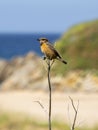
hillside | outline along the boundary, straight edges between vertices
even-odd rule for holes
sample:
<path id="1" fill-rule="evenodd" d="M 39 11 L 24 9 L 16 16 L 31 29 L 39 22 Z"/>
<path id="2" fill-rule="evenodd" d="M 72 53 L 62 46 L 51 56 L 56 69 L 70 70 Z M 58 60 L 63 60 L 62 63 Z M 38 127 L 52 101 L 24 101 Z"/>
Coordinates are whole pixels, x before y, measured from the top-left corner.
<path id="1" fill-rule="evenodd" d="M 64 73 L 65 70 L 85 70 L 98 69 L 98 20 L 96 20 L 94 21 L 88 22 L 77 25 L 76 25 L 72 27 L 63 35 L 59 41 L 57 41 L 56 47 L 58 50 L 62 55 L 62 57 L 68 61 L 68 64 L 65 68 L 65 65 L 57 63 L 56 67 L 55 72 L 62 73 Z"/>

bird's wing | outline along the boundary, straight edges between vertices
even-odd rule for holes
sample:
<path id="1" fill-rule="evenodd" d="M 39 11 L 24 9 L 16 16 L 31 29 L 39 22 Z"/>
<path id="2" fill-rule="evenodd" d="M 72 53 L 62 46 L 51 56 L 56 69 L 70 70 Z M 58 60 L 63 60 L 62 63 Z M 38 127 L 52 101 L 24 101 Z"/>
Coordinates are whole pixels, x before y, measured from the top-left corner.
<path id="1" fill-rule="evenodd" d="M 56 53 L 57 57 L 61 58 L 60 54 L 59 54 L 52 44 L 48 43 L 47 44 L 51 50 L 52 50 Z"/>
<path id="2" fill-rule="evenodd" d="M 53 45 L 48 42 L 47 44 L 51 49 L 55 49 Z"/>

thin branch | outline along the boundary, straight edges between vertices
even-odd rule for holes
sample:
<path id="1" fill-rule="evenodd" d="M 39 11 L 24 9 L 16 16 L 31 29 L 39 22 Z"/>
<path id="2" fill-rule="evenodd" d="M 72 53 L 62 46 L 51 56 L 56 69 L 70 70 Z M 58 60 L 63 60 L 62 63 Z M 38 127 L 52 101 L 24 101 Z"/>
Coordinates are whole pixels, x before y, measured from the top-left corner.
<path id="1" fill-rule="evenodd" d="M 75 112 L 74 120 L 73 121 L 72 125 L 71 130 L 75 130 L 76 121 L 78 112 L 79 106 L 79 99 L 78 102 L 77 107 L 75 107 L 73 100 L 70 96 L 69 97 L 71 101 L 72 106 Z"/>
<path id="2" fill-rule="evenodd" d="M 39 104 L 46 114 L 47 114 L 47 111 L 40 101 L 33 101 Z"/>
<path id="3" fill-rule="evenodd" d="M 51 85 L 50 78 L 50 74 L 51 66 L 50 61 L 49 59 L 47 63 L 48 67 L 48 79 L 49 91 L 49 130 L 51 130 Z"/>
<path id="4" fill-rule="evenodd" d="M 51 124 L 51 103 L 52 99 L 51 101 L 52 95 L 51 87 L 50 76 L 50 71 L 52 66 L 54 62 L 54 60 L 50 61 L 49 59 L 46 59 L 46 62 L 48 66 L 47 68 L 48 72 L 47 75 L 48 73 L 47 77 L 48 75 L 48 79 L 49 93 L 49 120 L 48 118 L 49 126 L 49 130 L 51 130 L 52 129 Z"/>
<path id="5" fill-rule="evenodd" d="M 50 71 L 52 66 L 54 62 L 54 60 L 52 60 L 48 59 L 45 55 L 43 58 L 44 61 L 45 59 L 47 66 L 48 67 L 44 69 L 47 69 L 48 85 L 49 87 L 49 106 L 48 119 L 49 130 L 52 130 L 51 123 L 51 101 L 52 93 L 51 88 L 50 75 Z M 47 113 L 47 112 L 44 107 L 39 101 L 34 101 L 36 102 L 41 106 L 43 110 Z"/>

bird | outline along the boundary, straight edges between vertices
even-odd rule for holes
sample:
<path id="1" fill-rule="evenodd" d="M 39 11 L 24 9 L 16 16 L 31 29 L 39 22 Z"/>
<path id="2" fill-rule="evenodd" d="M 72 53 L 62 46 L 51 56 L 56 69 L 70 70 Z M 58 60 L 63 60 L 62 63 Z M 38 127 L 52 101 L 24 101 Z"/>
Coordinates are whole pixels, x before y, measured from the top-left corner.
<path id="1" fill-rule="evenodd" d="M 64 60 L 62 58 L 58 52 L 55 48 L 49 41 L 47 38 L 40 38 L 36 40 L 40 42 L 40 47 L 43 54 L 44 52 L 45 58 L 46 58 L 50 60 L 55 60 L 56 59 L 60 61 L 65 64 L 66 64 L 68 63 Z"/>

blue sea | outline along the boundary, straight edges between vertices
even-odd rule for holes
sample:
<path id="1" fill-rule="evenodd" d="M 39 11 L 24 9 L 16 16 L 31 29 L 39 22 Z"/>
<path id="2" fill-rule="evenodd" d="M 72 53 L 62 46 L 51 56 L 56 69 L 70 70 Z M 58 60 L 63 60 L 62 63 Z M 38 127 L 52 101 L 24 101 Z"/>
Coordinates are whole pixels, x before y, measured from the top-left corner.
<path id="1" fill-rule="evenodd" d="M 38 41 L 36 39 L 41 37 L 45 37 L 48 38 L 51 43 L 53 43 L 61 37 L 61 34 L 54 34 L 50 33 L 52 34 L 0 34 L 0 59 L 3 58 L 9 60 L 12 58 L 19 56 L 22 56 L 26 54 L 31 51 L 34 52 L 39 55 L 43 55 L 42 54 L 40 50 L 40 47 Z"/>

